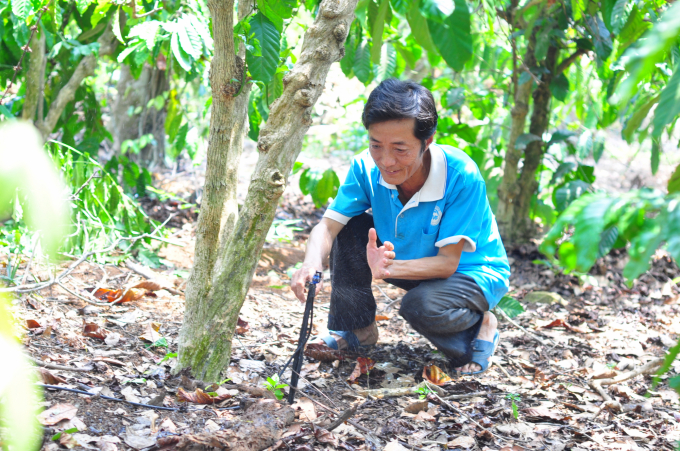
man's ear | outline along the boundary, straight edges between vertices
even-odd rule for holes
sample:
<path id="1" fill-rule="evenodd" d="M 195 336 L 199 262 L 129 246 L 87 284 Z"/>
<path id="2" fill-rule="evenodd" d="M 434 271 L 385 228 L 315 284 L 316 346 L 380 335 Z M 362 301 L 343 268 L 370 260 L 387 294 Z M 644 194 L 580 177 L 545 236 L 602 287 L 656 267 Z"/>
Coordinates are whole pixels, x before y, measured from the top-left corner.
<path id="1" fill-rule="evenodd" d="M 425 150 L 429 148 L 433 141 L 433 136 L 425 140 L 421 149 L 421 154 L 424 153 Z"/>

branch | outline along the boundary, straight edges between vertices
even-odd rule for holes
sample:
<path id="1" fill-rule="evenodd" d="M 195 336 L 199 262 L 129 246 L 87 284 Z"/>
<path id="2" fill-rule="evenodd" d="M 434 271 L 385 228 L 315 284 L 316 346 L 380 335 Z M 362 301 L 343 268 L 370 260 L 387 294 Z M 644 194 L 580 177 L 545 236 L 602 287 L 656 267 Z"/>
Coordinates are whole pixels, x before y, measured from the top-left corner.
<path id="1" fill-rule="evenodd" d="M 24 104 L 22 112 L 22 119 L 31 121 L 35 118 L 35 114 L 42 94 L 41 87 L 41 82 L 44 75 L 44 66 L 43 62 L 45 58 L 45 32 L 34 35 L 30 42 L 31 48 L 30 50 L 31 54 L 26 75 L 25 83 L 26 87 L 26 92 Z"/>
<path id="2" fill-rule="evenodd" d="M 565 70 L 582 55 L 586 54 L 588 50 L 582 49 L 578 49 L 571 55 L 565 59 L 559 64 L 555 70 L 555 76 L 561 74 Z"/>
<path id="3" fill-rule="evenodd" d="M 64 110 L 67 104 L 74 100 L 77 90 L 85 78 L 93 75 L 98 63 L 98 59 L 113 52 L 117 45 L 116 40 L 111 27 L 107 25 L 107 28 L 97 41 L 100 45 L 98 55 L 91 54 L 83 58 L 80 62 L 69 80 L 59 91 L 56 98 L 51 104 L 45 120 L 40 123 L 36 124 L 45 139 L 51 133 Z"/>

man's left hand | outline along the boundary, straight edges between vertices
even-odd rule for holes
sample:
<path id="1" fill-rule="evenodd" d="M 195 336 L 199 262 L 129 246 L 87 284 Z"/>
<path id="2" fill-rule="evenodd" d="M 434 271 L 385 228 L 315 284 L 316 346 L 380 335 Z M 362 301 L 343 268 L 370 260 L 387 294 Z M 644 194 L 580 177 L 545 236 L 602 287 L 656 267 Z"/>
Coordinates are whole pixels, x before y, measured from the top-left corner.
<path id="1" fill-rule="evenodd" d="M 374 279 L 382 279 L 390 277 L 389 267 L 393 264 L 395 256 L 394 248 L 393 244 L 389 242 L 385 242 L 381 247 L 377 247 L 377 231 L 372 227 L 369 231 L 369 239 L 367 247 L 367 259 Z"/>

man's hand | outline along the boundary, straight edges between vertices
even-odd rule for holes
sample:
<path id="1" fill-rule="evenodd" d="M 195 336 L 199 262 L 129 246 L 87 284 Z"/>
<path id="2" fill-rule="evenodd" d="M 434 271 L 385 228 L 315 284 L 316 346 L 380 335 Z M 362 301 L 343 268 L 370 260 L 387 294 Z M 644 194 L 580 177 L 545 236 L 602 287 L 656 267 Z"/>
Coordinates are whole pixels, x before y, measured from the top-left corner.
<path id="1" fill-rule="evenodd" d="M 323 272 L 323 268 L 317 268 L 312 266 L 304 265 L 295 272 L 291 280 L 291 286 L 292 290 L 298 299 L 302 302 L 306 302 L 306 284 L 312 280 L 317 271 Z M 316 293 L 323 291 L 323 277 L 322 277 L 316 288 Z"/>
<path id="2" fill-rule="evenodd" d="M 377 231 L 372 227 L 369 231 L 369 239 L 367 247 L 367 259 L 374 279 L 382 279 L 390 277 L 389 267 L 393 264 L 395 256 L 393 243 L 385 242 L 382 247 L 377 248 Z"/>

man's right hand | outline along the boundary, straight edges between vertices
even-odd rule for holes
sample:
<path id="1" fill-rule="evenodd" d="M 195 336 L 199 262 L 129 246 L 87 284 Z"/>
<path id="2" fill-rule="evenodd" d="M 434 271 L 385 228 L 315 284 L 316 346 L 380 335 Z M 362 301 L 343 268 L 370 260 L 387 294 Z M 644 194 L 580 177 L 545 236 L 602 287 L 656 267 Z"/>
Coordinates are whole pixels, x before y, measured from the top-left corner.
<path id="1" fill-rule="evenodd" d="M 317 271 L 323 272 L 323 268 L 318 268 L 311 266 L 303 265 L 300 269 L 295 272 L 291 280 L 291 286 L 292 290 L 298 299 L 302 302 L 306 302 L 306 284 L 312 280 Z M 316 293 L 323 291 L 323 277 L 322 277 L 316 288 Z"/>

